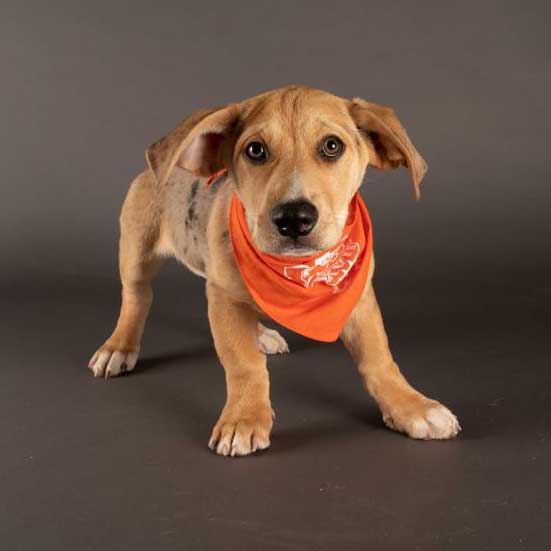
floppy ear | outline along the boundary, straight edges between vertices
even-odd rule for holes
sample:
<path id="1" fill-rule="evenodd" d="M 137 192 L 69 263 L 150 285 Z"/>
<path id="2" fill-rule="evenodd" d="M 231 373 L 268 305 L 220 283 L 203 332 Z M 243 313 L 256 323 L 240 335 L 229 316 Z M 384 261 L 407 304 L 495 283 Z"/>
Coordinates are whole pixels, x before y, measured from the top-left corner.
<path id="1" fill-rule="evenodd" d="M 369 150 L 369 164 L 375 168 L 384 169 L 394 169 L 401 165 L 409 168 L 416 199 L 420 197 L 419 187 L 427 169 L 427 164 L 413 145 L 395 113 L 391 108 L 368 102 L 359 98 L 354 98 L 349 105 L 349 112 L 364 135 L 366 144 Z"/>
<path id="2" fill-rule="evenodd" d="M 170 133 L 147 148 L 145 154 L 148 165 L 160 185 L 164 185 L 175 166 L 186 169 L 198 176 L 208 176 L 223 168 L 222 144 L 231 132 L 238 119 L 239 109 L 237 104 L 231 104 L 224 107 L 193 112 L 185 119 Z"/>

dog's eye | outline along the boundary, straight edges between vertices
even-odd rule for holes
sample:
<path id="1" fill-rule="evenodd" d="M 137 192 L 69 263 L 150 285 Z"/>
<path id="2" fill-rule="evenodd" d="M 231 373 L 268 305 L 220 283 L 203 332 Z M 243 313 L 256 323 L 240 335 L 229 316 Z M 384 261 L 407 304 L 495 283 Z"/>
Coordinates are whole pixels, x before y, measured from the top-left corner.
<path id="1" fill-rule="evenodd" d="M 245 155 L 252 161 L 256 163 L 264 163 L 268 157 L 266 148 L 261 142 L 257 141 L 251 141 L 246 147 L 244 151 Z"/>
<path id="2" fill-rule="evenodd" d="M 335 160 L 339 158 L 342 154 L 345 148 L 344 144 L 338 137 L 334 136 L 327 136 L 323 141 L 321 145 L 320 152 L 321 155 L 328 160 Z"/>

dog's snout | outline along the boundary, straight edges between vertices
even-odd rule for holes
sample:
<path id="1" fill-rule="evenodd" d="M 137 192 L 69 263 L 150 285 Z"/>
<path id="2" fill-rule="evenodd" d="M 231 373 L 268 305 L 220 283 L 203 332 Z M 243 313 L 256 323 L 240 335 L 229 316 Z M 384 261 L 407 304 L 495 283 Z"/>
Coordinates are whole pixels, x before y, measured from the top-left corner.
<path id="1" fill-rule="evenodd" d="M 279 204 L 272 209 L 272 220 L 278 231 L 283 236 L 295 238 L 308 235 L 312 231 L 318 220 L 318 212 L 315 206 L 309 202 L 301 200 Z"/>

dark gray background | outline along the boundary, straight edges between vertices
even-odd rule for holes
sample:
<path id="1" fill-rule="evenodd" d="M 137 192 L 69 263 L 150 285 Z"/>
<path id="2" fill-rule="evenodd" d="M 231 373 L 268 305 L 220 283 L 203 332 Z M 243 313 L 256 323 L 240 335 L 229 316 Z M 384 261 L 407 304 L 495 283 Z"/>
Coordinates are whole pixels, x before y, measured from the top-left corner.
<path id="1" fill-rule="evenodd" d="M 549 530 L 549 444 L 551 436 L 549 355 L 551 195 L 549 158 L 551 51 L 547 2 L 141 2 L 127 2 L 3 3 L 0 9 L 2 198 L 0 208 L 2 329 L 0 346 L 3 356 L 0 389 L 0 544 L 7 549 L 438 549 L 543 549 Z M 294 354 L 271 361 L 272 396 L 277 415 L 270 451 L 255 458 L 232 461 L 209 454 L 205 444 L 224 400 L 224 378 L 211 344 L 201 281 L 173 264 L 157 279 L 156 300 L 145 336 L 141 363 L 133 374 L 111 381 L 93 380 L 85 368 L 89 356 L 110 333 L 118 308 L 117 254 L 118 212 L 131 178 L 144 167 L 143 150 L 193 109 L 237 100 L 290 83 L 300 83 L 393 106 L 429 165 L 420 203 L 413 202 L 407 172 L 369 173 L 363 189 L 374 221 L 377 259 L 376 285 L 395 355 L 406 374 L 421 390 L 447 403 L 459 416 L 464 430 L 458 441 L 443 443 L 414 442 L 384 429 L 374 403 L 365 396 L 351 362 L 340 345 L 320 345 L 288 334 Z"/>

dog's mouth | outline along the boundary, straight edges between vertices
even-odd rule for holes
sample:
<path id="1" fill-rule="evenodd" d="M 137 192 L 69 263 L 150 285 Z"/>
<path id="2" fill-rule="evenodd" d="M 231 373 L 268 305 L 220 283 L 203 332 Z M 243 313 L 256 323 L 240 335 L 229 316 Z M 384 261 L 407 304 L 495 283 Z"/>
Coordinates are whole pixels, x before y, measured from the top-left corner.
<path id="1" fill-rule="evenodd" d="M 326 251 L 335 245 L 341 239 L 343 228 L 341 224 L 337 223 L 328 222 L 321 220 L 310 234 L 302 236 L 290 236 L 272 235 L 271 246 L 271 254 L 286 256 L 308 256 Z"/>
<path id="2" fill-rule="evenodd" d="M 286 239 L 277 247 L 278 251 L 276 254 L 283 256 L 307 256 L 321 251 L 321 247 L 316 247 L 312 239 L 304 238 L 299 238 L 295 239 Z"/>
<path id="3" fill-rule="evenodd" d="M 341 239 L 342 229 L 337 227 L 324 225 L 307 236 L 300 236 L 294 237 L 277 235 L 272 229 L 265 233 L 258 230 L 252 233 L 253 242 L 258 249 L 264 253 L 276 256 L 292 256 L 296 257 L 307 256 L 323 252 L 332 247 Z"/>
<path id="4" fill-rule="evenodd" d="M 295 238 L 272 235 L 264 238 L 257 234 L 253 236 L 253 241 L 256 247 L 264 253 L 276 256 L 307 256 L 324 250 L 327 247 L 322 247 L 312 236 Z"/>
<path id="5" fill-rule="evenodd" d="M 321 219 L 313 230 L 306 235 L 282 235 L 281 229 L 276 228 L 271 219 L 260 217 L 255 219 L 251 217 L 248 222 L 252 239 L 256 247 L 264 253 L 276 256 L 292 256 L 296 257 L 307 256 L 322 252 L 332 247 L 339 241 L 343 229 L 340 224 Z"/>
<path id="6" fill-rule="evenodd" d="M 284 236 L 275 231 L 272 223 L 263 221 L 259 225 L 255 219 L 249 219 L 248 222 L 253 243 L 258 249 L 264 253 L 276 256 L 305 256 L 322 250 L 318 239 L 312 234 L 305 236 Z"/>

